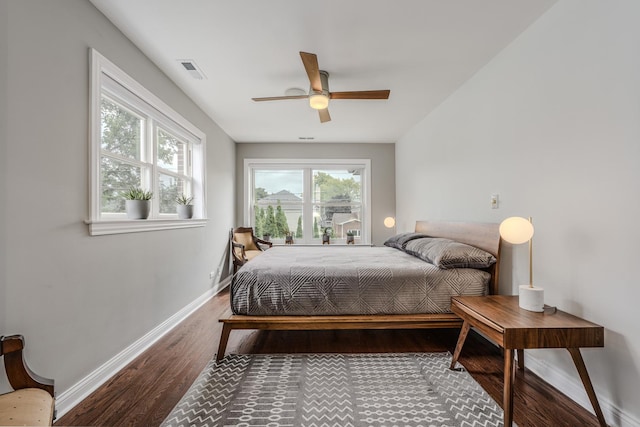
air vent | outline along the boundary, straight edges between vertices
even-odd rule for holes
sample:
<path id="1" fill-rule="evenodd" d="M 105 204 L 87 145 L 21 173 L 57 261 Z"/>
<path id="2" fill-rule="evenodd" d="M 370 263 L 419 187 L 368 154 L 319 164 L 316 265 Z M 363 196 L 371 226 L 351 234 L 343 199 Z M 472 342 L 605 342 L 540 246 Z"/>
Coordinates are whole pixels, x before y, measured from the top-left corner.
<path id="1" fill-rule="evenodd" d="M 200 80 L 206 79 L 204 74 L 199 68 L 193 60 L 189 59 L 178 59 L 177 61 L 181 64 L 184 69 L 194 78 Z"/>
<path id="2" fill-rule="evenodd" d="M 189 62 L 182 62 L 183 67 L 189 71 L 197 71 L 193 63 Z"/>

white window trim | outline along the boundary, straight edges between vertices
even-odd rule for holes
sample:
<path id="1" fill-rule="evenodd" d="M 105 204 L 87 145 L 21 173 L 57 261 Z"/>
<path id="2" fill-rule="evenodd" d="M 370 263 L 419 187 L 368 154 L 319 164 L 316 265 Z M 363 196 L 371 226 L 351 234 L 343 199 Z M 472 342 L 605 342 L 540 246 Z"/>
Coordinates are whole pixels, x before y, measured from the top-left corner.
<path id="1" fill-rule="evenodd" d="M 265 167 L 276 169 L 279 167 L 285 167 L 290 168 L 295 167 L 320 169 L 324 166 L 337 166 L 346 167 L 350 166 L 354 168 L 364 167 L 365 171 L 365 175 L 362 184 L 362 198 L 361 205 L 363 206 L 364 214 L 362 220 L 364 226 L 361 230 L 361 235 L 360 237 L 365 244 L 371 242 L 371 159 L 244 159 L 244 167 L 243 218 L 245 224 L 252 224 L 252 219 L 250 213 L 251 193 L 253 185 L 252 169 Z M 309 183 L 305 182 L 305 187 L 311 187 Z"/>
<path id="2" fill-rule="evenodd" d="M 206 152 L 206 134 L 193 125 L 159 98 L 141 85 L 122 70 L 94 49 L 90 47 L 90 72 L 91 80 L 90 109 L 90 127 L 89 144 L 90 180 L 89 184 L 90 202 L 90 218 L 84 222 L 89 225 L 89 235 L 100 235 L 199 227 L 205 226 L 207 222 L 206 201 L 206 170 L 205 166 Z M 137 96 L 154 109 L 155 113 L 163 115 L 183 128 L 179 132 L 187 131 L 199 142 L 193 144 L 193 162 L 191 166 L 194 172 L 192 193 L 198 196 L 194 203 L 194 213 L 195 219 L 181 220 L 176 218 L 162 219 L 130 220 L 125 218 L 113 220 L 113 216 L 101 217 L 100 206 L 100 149 L 101 127 L 100 102 L 104 75 L 108 77 Z"/>
<path id="3" fill-rule="evenodd" d="M 146 220 L 102 220 L 94 222 L 87 222 L 89 226 L 90 235 L 94 236 L 150 231 L 159 231 L 164 230 L 185 228 L 202 227 L 207 224 L 207 220 L 197 219 L 182 220 L 174 219 L 169 220 L 157 219 L 148 219 Z"/>

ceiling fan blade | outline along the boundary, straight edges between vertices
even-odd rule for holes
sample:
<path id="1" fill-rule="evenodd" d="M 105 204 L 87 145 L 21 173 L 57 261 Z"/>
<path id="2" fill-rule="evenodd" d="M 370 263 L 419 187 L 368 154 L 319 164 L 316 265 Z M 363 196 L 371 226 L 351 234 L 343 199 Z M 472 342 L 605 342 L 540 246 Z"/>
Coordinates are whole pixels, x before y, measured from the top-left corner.
<path id="1" fill-rule="evenodd" d="M 390 90 L 372 90 L 370 91 L 358 91 L 336 92 L 330 92 L 330 99 L 388 99 L 390 94 Z"/>
<path id="2" fill-rule="evenodd" d="M 322 91 L 322 82 L 321 82 L 317 57 L 316 55 L 312 53 L 300 52 L 301 58 L 309 79 L 311 86 L 313 90 L 318 92 Z"/>
<path id="3" fill-rule="evenodd" d="M 323 123 L 330 121 L 331 119 L 328 109 L 327 107 L 326 109 L 324 109 L 318 110 L 319 114 L 320 122 Z"/>
<path id="4" fill-rule="evenodd" d="M 278 100 L 299 99 L 303 99 L 308 98 L 308 95 L 294 95 L 292 96 L 282 96 L 270 97 L 252 98 L 253 101 L 270 101 Z"/>

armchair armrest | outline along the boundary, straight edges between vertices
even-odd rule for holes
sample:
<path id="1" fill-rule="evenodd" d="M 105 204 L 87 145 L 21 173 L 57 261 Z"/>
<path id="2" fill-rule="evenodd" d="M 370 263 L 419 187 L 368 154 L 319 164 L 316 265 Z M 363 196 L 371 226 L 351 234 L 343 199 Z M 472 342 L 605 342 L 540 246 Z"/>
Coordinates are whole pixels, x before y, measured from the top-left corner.
<path id="1" fill-rule="evenodd" d="M 234 241 L 231 242 L 232 246 L 232 252 L 238 261 L 246 262 L 248 261 L 246 257 L 245 250 L 245 246 L 242 244 L 241 244 Z M 241 260 L 238 256 L 237 256 L 236 248 L 240 249 Z"/>
<path id="2" fill-rule="evenodd" d="M 273 245 L 273 243 L 269 241 L 268 241 L 255 237 L 254 240 L 255 241 L 257 246 L 259 247 L 258 244 L 261 244 L 269 247 L 270 249 Z M 262 249 L 261 247 L 260 249 Z"/>
<path id="3" fill-rule="evenodd" d="M 0 337 L 0 356 L 4 356 L 4 362 L 7 377 L 11 386 L 16 390 L 27 388 L 37 388 L 45 390 L 53 397 L 55 397 L 54 388 L 54 380 L 41 377 L 30 370 L 23 357 L 24 339 L 22 335 L 13 335 L 11 336 L 4 336 Z"/>

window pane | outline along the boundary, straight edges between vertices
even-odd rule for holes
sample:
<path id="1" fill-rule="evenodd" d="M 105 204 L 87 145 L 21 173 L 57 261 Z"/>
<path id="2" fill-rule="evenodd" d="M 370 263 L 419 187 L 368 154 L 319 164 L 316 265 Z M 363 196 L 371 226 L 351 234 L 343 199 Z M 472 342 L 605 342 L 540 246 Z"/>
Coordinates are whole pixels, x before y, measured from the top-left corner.
<path id="1" fill-rule="evenodd" d="M 313 184 L 313 202 L 340 203 L 348 204 L 354 202 L 361 202 L 362 198 L 361 193 L 361 183 L 362 169 L 357 169 L 353 170 L 312 170 Z"/>
<path id="2" fill-rule="evenodd" d="M 162 214 L 172 214 L 176 213 L 176 198 L 183 193 L 187 194 L 184 180 L 171 176 L 163 174 L 159 174 L 159 212 Z"/>
<path id="3" fill-rule="evenodd" d="M 303 224 L 302 215 L 303 217 L 302 205 L 287 205 L 258 203 L 255 207 L 254 229 L 256 236 L 263 238 L 268 235 L 272 241 L 284 241 L 285 236 L 290 235 L 297 239 L 303 239 Z"/>
<path id="4" fill-rule="evenodd" d="M 157 146 L 158 166 L 176 173 L 186 174 L 187 170 L 187 144 L 180 140 L 163 129 L 158 129 L 157 134 Z"/>
<path id="5" fill-rule="evenodd" d="M 101 98 L 101 148 L 111 153 L 118 154 L 124 157 L 137 160 L 141 160 L 142 141 L 144 125 L 144 120 L 138 117 L 128 110 L 104 97 Z"/>
<path id="6" fill-rule="evenodd" d="M 140 167 L 134 166 L 103 155 L 101 159 L 101 213 L 121 213 L 125 212 L 125 206 L 123 194 L 132 187 L 141 187 L 142 172 Z"/>
<path id="7" fill-rule="evenodd" d="M 361 221 L 361 209 L 360 205 L 338 205 L 325 204 L 321 205 L 315 205 L 313 213 L 314 220 L 313 229 L 313 238 L 319 238 L 327 228 L 331 237 L 339 239 L 346 239 L 347 232 L 351 230 L 356 235 L 359 237 L 362 224 Z M 358 237 L 355 242 L 359 242 Z M 354 232 L 358 229 L 358 233 Z"/>
<path id="8" fill-rule="evenodd" d="M 253 187 L 254 196 L 253 200 L 258 203 L 263 201 L 267 204 L 271 203 L 275 206 L 278 200 L 282 203 L 286 203 L 291 202 L 295 203 L 302 202 L 303 196 L 303 171 L 299 169 L 294 170 L 254 170 L 254 189 Z"/>
<path id="9" fill-rule="evenodd" d="M 254 186 L 253 190 L 254 202 L 254 222 L 257 236 L 269 235 L 272 241 L 283 242 L 288 233 L 295 238 L 303 239 L 302 211 L 304 173 L 302 169 L 280 170 L 254 170 Z"/>

